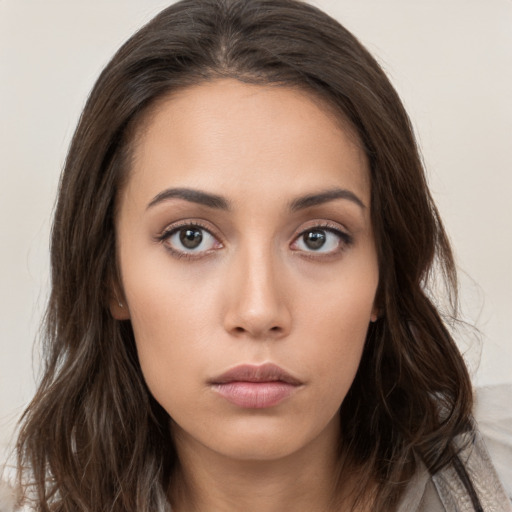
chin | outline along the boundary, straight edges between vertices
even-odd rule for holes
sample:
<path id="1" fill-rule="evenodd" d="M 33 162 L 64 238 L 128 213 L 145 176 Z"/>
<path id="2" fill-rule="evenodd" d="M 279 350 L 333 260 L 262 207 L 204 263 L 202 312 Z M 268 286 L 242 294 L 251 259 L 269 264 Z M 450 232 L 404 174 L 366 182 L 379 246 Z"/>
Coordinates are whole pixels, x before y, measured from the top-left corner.
<path id="1" fill-rule="evenodd" d="M 245 436 L 243 433 L 236 436 L 232 435 L 229 439 L 221 440 L 217 443 L 210 443 L 210 447 L 218 453 L 232 459 L 241 461 L 266 462 L 276 461 L 287 457 L 301 450 L 308 441 L 304 439 L 293 439 L 280 433 L 275 435 L 251 432 Z"/>
<path id="2" fill-rule="evenodd" d="M 240 418 L 216 425 L 205 432 L 197 432 L 196 438 L 204 447 L 218 454 L 234 460 L 243 461 L 255 461 L 268 462 L 282 460 L 289 456 L 305 451 L 309 448 L 316 449 L 315 445 L 325 440 L 332 445 L 333 440 L 338 434 L 335 421 L 324 424 L 311 424 L 296 419 L 283 421 L 283 418 L 269 417 L 253 417 Z"/>

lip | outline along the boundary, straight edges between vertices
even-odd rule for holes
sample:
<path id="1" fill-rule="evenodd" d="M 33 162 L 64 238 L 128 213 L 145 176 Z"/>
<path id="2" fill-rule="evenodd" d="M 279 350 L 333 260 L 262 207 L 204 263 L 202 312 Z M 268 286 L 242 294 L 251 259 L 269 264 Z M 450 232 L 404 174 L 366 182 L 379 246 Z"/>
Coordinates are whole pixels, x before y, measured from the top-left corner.
<path id="1" fill-rule="evenodd" d="M 246 364 L 237 366 L 231 369 L 210 381 L 213 390 L 231 403 L 241 408 L 256 409 L 269 408 L 277 405 L 289 397 L 302 385 L 300 381 L 275 364 L 268 363 L 260 365 L 252 365 Z"/>

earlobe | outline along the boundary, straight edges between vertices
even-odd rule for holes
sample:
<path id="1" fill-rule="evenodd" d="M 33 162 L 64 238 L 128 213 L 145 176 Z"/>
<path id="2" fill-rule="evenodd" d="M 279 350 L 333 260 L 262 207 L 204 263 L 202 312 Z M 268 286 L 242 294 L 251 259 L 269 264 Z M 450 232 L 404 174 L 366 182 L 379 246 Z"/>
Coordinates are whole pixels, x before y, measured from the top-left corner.
<path id="1" fill-rule="evenodd" d="M 383 309 L 382 305 L 383 303 L 381 289 L 380 284 L 375 296 L 371 312 L 370 321 L 371 323 L 375 323 L 380 318 L 383 316 Z"/>
<path id="2" fill-rule="evenodd" d="M 123 320 L 130 320 L 130 313 L 126 303 L 117 298 L 117 294 L 114 294 L 110 299 L 109 307 L 111 314 L 113 318 L 120 321 Z"/>

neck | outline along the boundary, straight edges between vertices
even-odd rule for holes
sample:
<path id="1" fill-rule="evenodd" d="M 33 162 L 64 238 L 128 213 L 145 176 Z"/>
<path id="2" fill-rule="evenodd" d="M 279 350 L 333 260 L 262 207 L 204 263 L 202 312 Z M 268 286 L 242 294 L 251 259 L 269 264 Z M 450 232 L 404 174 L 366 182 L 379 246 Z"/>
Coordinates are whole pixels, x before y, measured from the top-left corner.
<path id="1" fill-rule="evenodd" d="M 345 498 L 352 488 L 349 478 L 340 486 L 337 478 L 339 463 L 336 437 L 321 436 L 293 454 L 273 460 L 240 460 L 225 456 L 200 444 L 191 445 L 181 441 L 178 434 L 176 442 L 180 463 L 180 467 L 174 479 L 171 491 L 173 512 L 231 512 L 243 510 L 247 512 L 328 512 L 341 509 L 349 511 L 348 502 Z"/>

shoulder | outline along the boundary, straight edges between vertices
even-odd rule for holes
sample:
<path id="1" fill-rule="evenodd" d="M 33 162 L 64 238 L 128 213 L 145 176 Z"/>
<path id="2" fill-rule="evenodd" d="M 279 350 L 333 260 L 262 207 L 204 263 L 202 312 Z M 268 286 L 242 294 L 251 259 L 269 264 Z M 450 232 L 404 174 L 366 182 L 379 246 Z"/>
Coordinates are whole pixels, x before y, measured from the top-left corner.
<path id="1" fill-rule="evenodd" d="M 503 487 L 487 451 L 481 434 L 477 431 L 462 437 L 458 440 L 460 451 L 454 463 L 435 474 L 432 478 L 438 493 L 445 506 L 446 510 L 455 510 L 468 511 L 479 510 L 472 503 L 477 501 L 467 491 L 463 481 L 468 478 L 473 485 L 476 496 L 481 505 L 482 510 L 493 512 L 512 512 L 512 504 Z"/>
<path id="2" fill-rule="evenodd" d="M 511 499 L 505 491 L 491 461 L 480 432 L 476 431 L 459 437 L 456 441 L 459 451 L 458 456 L 453 463 L 433 475 L 429 474 L 425 466 L 421 464 L 415 476 L 408 486 L 398 509 L 401 512 L 512 512 L 512 504 Z M 474 489 L 474 496 L 469 492 L 465 483 L 469 479 Z"/>

